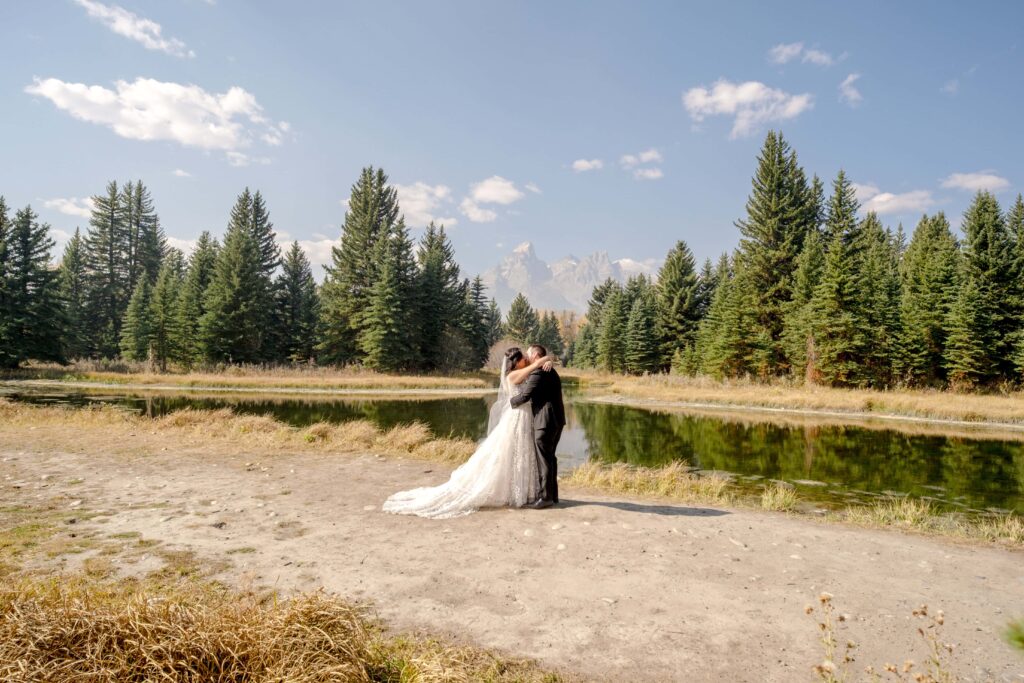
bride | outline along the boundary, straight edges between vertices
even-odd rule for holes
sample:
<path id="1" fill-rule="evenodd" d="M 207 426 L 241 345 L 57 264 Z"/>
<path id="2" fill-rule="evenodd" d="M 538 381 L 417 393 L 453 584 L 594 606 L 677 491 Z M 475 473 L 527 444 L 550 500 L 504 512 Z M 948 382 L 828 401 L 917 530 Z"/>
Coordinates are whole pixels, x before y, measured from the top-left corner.
<path id="1" fill-rule="evenodd" d="M 438 486 L 419 488 L 394 494 L 382 505 L 385 512 L 416 515 L 432 518 L 451 518 L 466 515 L 485 507 L 522 507 L 534 501 L 539 496 L 539 476 L 533 429 L 533 418 L 529 402 L 513 410 L 509 399 L 520 392 L 520 386 L 533 371 L 539 368 L 550 369 L 555 358 L 548 355 L 529 364 L 520 349 L 512 346 L 505 354 L 497 399 L 490 411 L 488 435 L 469 459 L 452 473 L 448 481 Z"/>

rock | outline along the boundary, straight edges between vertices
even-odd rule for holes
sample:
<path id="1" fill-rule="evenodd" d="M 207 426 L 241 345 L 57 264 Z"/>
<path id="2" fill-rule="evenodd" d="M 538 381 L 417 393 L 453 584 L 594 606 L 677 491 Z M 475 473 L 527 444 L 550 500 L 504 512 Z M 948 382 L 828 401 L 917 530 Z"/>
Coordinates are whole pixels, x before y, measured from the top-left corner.
<path id="1" fill-rule="evenodd" d="M 802 558 L 800 555 L 794 554 L 792 555 L 790 555 L 790 559 L 798 560 L 802 560 Z"/>
<path id="2" fill-rule="evenodd" d="M 211 526 L 217 529 L 222 529 L 226 527 L 226 523 L 222 521 L 218 522 L 216 522 L 211 524 Z"/>
<path id="3" fill-rule="evenodd" d="M 563 528 L 563 525 L 561 524 L 556 523 L 549 528 L 554 531 L 555 531 L 559 530 Z"/>
<path id="4" fill-rule="evenodd" d="M 363 507 L 364 512 L 365 511 L 372 511 L 376 509 L 376 505 L 367 505 Z"/>
<path id="5" fill-rule="evenodd" d="M 80 499 L 78 500 L 72 501 L 69 505 L 69 507 L 74 508 L 79 506 L 84 502 Z"/>
<path id="6" fill-rule="evenodd" d="M 731 538 L 727 539 L 735 545 L 744 549 L 747 549 L 747 545 L 744 543 L 735 539 Z"/>
<path id="7" fill-rule="evenodd" d="M 556 546 L 556 550 L 561 551 L 565 550 L 567 546 L 564 544 L 559 544 Z"/>
<path id="8" fill-rule="evenodd" d="M 606 603 L 610 605 L 617 603 L 617 599 L 605 597 L 604 596 L 601 600 Z"/>
<path id="9" fill-rule="evenodd" d="M 528 529 L 524 530 L 523 535 L 527 537 L 530 537 L 534 535 L 534 531 L 531 529 Z"/>

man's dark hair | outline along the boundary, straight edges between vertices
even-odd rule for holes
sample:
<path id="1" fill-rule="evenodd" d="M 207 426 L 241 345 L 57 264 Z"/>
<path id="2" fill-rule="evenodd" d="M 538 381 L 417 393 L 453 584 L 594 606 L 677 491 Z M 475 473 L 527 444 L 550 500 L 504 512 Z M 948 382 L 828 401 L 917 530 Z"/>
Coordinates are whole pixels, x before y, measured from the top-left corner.
<path id="1" fill-rule="evenodd" d="M 542 344 L 530 344 L 529 351 L 536 351 L 538 357 L 543 357 L 547 356 L 547 350 Z"/>

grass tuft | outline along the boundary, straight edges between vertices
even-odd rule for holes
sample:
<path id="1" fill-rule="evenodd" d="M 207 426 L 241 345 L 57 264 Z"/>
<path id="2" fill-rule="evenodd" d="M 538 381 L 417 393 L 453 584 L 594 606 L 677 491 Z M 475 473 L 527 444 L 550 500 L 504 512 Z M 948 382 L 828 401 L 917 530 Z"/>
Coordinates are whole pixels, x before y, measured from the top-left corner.
<path id="1" fill-rule="evenodd" d="M 651 468 L 630 465 L 623 463 L 607 464 L 588 462 L 574 469 L 567 478 L 567 483 L 608 492 L 638 495 L 649 495 L 676 499 L 680 501 L 721 504 L 731 500 L 731 494 L 728 489 L 730 478 L 719 474 L 694 474 L 684 462 L 676 462 L 663 467 Z"/>
<path id="2" fill-rule="evenodd" d="M 794 486 L 781 482 L 773 482 L 765 487 L 761 495 L 760 504 L 762 509 L 772 511 L 789 511 L 796 507 L 798 499 Z"/>

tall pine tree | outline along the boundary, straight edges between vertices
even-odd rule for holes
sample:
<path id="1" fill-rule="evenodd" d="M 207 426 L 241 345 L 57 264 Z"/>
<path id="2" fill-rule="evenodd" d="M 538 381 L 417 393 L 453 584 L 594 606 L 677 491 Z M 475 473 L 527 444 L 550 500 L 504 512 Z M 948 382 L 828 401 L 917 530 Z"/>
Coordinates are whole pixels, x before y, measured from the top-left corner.
<path id="1" fill-rule="evenodd" d="M 519 293 L 512 302 L 509 309 L 505 325 L 505 332 L 507 337 L 514 341 L 524 345 L 536 342 L 538 334 L 540 321 L 536 312 L 523 294 Z"/>
<path id="2" fill-rule="evenodd" d="M 677 351 L 681 353 L 695 344 L 697 328 L 700 320 L 702 301 L 701 285 L 696 272 L 694 258 L 687 244 L 680 240 L 669 252 L 659 272 L 656 285 L 657 319 L 656 323 L 661 345 L 661 366 L 666 368 Z"/>
<path id="3" fill-rule="evenodd" d="M 634 302 L 627 321 L 624 354 L 625 368 L 627 372 L 638 375 L 655 372 L 662 366 L 663 348 L 657 333 L 658 309 L 652 294 L 646 292 Z"/>
<path id="4" fill-rule="evenodd" d="M 152 295 L 153 287 L 148 277 L 141 277 L 133 293 L 126 311 L 121 331 L 120 347 L 122 356 L 128 361 L 148 361 L 151 357 L 153 336 L 152 305 Z"/>
<path id="5" fill-rule="evenodd" d="M 196 245 L 189 258 L 189 265 L 178 297 L 176 330 L 178 337 L 175 343 L 177 360 L 188 367 L 201 363 L 204 357 L 200 331 L 200 322 L 206 311 L 205 300 L 206 291 L 212 281 L 220 248 L 218 242 L 205 230 L 197 240 Z"/>
<path id="6" fill-rule="evenodd" d="M 151 284 L 155 283 L 167 247 L 165 238 L 149 192 L 140 179 L 134 182 L 129 181 L 123 185 L 118 203 L 126 233 L 127 287 L 133 292 L 140 277 L 147 277 Z"/>
<path id="7" fill-rule="evenodd" d="M 91 321 L 92 338 L 90 345 L 92 355 L 113 358 L 118 354 L 121 327 L 128 300 L 132 293 L 129 269 L 130 240 L 128 227 L 125 222 L 125 212 L 122 206 L 123 197 L 116 182 L 112 181 L 107 185 L 106 193 L 92 197 L 92 209 L 89 228 L 85 238 L 85 250 L 88 275 L 88 316 Z"/>
<path id="8" fill-rule="evenodd" d="M 319 312 L 319 299 L 309 260 L 296 240 L 283 258 L 282 271 L 275 286 L 278 336 L 281 342 L 280 356 L 292 362 L 305 362 L 313 359 Z"/>
<path id="9" fill-rule="evenodd" d="M 460 272 L 454 256 L 454 251 L 442 226 L 438 228 L 432 221 L 427 227 L 421 239 L 418 252 L 419 272 L 417 288 L 420 354 L 424 361 L 424 369 L 436 370 L 440 356 L 438 351 L 447 328 L 455 328 L 460 322 L 458 318 L 465 318 L 468 325 L 474 314 L 464 309 L 465 303 L 460 286 Z"/>
<path id="10" fill-rule="evenodd" d="M 61 301 L 64 309 L 65 327 L 63 345 L 65 357 L 71 359 L 83 358 L 88 354 L 91 322 L 88 317 L 86 308 L 87 284 L 87 276 L 84 240 L 78 228 L 66 245 L 59 269 L 59 288 Z"/>
<path id="11" fill-rule="evenodd" d="M 180 337 L 178 310 L 184 275 L 184 259 L 180 251 L 172 248 L 168 250 L 164 258 L 153 289 L 150 306 L 150 337 L 151 359 L 163 371 L 167 370 L 168 362 L 178 356 L 180 352 L 177 343 Z"/>

